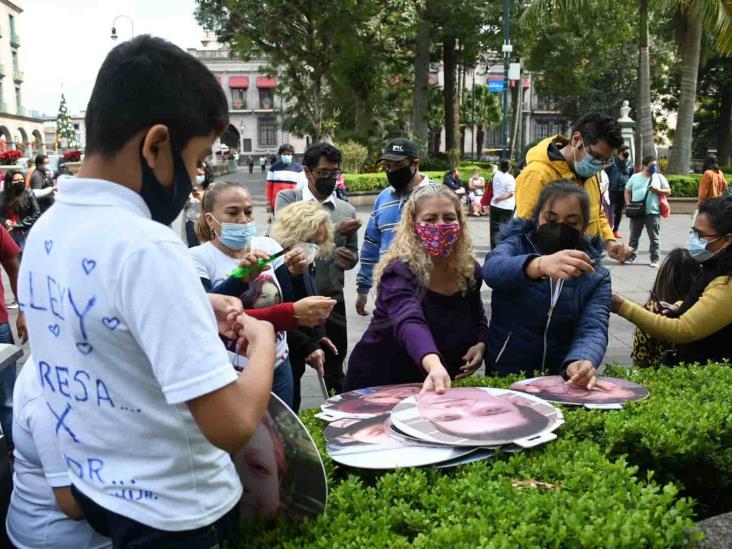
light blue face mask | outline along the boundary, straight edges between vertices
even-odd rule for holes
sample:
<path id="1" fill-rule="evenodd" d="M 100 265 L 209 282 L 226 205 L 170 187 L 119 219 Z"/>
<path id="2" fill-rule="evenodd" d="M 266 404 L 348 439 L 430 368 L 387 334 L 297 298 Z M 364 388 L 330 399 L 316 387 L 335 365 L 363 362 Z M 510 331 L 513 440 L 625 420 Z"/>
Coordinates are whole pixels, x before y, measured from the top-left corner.
<path id="1" fill-rule="evenodd" d="M 214 216 L 214 220 L 221 226 L 221 235 L 218 237 L 220 242 L 229 249 L 237 251 L 242 249 L 249 245 L 251 241 L 256 235 L 256 226 L 254 221 L 246 223 L 221 223 Z"/>
<path id="2" fill-rule="evenodd" d="M 203 185 L 203 184 L 205 181 L 205 175 L 197 175 L 196 178 L 196 184 L 199 185 Z"/>
<path id="3" fill-rule="evenodd" d="M 577 162 L 576 157 L 576 148 L 573 153 L 574 157 L 574 171 L 580 178 L 588 178 L 593 176 L 603 169 L 603 164 L 600 160 L 594 159 L 589 153 L 587 149 L 585 155 L 581 161 Z"/>
<path id="4" fill-rule="evenodd" d="M 280 155 L 280 158 L 283 163 L 284 164 L 288 165 L 292 162 L 293 158 L 292 155 L 287 154 L 284 154 Z"/>
<path id="5" fill-rule="evenodd" d="M 696 232 L 692 231 L 690 234 L 687 244 L 688 251 L 693 259 L 700 263 L 704 263 L 716 255 L 716 252 L 713 252 L 707 249 L 708 245 L 720 239 L 719 238 L 709 241 L 701 238 Z"/>

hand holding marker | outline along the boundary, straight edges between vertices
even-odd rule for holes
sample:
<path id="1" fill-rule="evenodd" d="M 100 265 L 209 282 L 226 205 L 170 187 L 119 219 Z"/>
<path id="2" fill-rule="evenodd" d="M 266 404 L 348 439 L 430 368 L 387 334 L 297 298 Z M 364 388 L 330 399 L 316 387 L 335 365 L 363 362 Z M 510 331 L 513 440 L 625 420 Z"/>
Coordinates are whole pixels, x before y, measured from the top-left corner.
<path id="1" fill-rule="evenodd" d="M 289 251 L 289 248 L 285 248 L 266 259 L 260 258 L 256 264 L 248 267 L 239 265 L 230 274 L 231 277 L 238 278 L 240 279 L 250 277 L 252 274 L 262 270 L 267 265 L 283 255 Z"/>

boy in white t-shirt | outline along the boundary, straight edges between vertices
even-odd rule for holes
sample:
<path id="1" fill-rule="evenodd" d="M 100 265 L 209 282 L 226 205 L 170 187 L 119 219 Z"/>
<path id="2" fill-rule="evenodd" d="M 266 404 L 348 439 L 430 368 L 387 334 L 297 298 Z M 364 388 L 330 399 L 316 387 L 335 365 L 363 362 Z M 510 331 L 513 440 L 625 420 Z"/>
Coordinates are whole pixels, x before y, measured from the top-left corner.
<path id="1" fill-rule="evenodd" d="M 114 546 L 149 546 L 212 547 L 226 540 L 235 547 L 241 486 L 229 454 L 241 448 L 255 431 L 269 400 L 274 354 L 273 326 L 244 316 L 238 299 L 205 295 L 185 245 L 168 226 L 178 215 L 190 194 L 198 163 L 209 154 L 213 143 L 228 125 L 226 97 L 212 74 L 199 61 L 172 44 L 149 36 L 140 36 L 113 49 L 102 64 L 86 113 L 87 149 L 78 177 L 61 180 L 55 206 L 39 219 L 27 241 L 19 284 L 19 303 L 25 313 L 38 378 L 72 482 L 72 492 L 89 523 L 98 533 L 110 537 Z M 247 346 L 248 367 L 238 380 L 218 334 L 240 339 Z"/>

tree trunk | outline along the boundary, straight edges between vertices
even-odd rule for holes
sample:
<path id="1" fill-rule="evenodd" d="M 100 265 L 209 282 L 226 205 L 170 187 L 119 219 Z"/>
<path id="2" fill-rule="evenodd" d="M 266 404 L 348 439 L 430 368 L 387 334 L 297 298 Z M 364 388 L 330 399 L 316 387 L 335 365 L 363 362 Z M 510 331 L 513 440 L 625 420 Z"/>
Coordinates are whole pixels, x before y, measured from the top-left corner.
<path id="1" fill-rule="evenodd" d="M 450 161 L 451 167 L 456 167 L 458 163 L 459 159 L 458 143 L 459 139 L 459 107 L 457 91 L 457 60 L 456 39 L 453 37 L 444 37 L 443 43 L 444 88 L 443 90 L 445 117 L 445 127 L 446 131 L 445 144 L 446 151 Z"/>
<path id="2" fill-rule="evenodd" d="M 430 29 L 420 10 L 419 15 L 418 31 L 416 39 L 415 76 L 413 111 L 413 129 L 416 142 L 421 152 L 428 154 L 428 87 L 430 52 Z"/>
<path id="3" fill-rule="evenodd" d="M 720 166 L 730 166 L 732 163 L 732 86 L 727 85 L 721 88 L 720 107 L 719 134 L 718 147 L 718 160 Z"/>
<path id="4" fill-rule="evenodd" d="M 482 153 L 484 141 L 485 133 L 484 127 L 478 124 L 476 132 L 476 145 L 477 159 L 480 161 L 482 158 Z"/>
<path id="5" fill-rule="evenodd" d="M 642 157 L 649 155 L 656 156 L 656 150 L 654 140 L 650 87 L 650 63 L 649 40 L 648 11 L 648 0 L 640 0 L 639 15 L 640 26 L 639 33 L 639 132 L 638 146 L 635 157 L 636 166 L 640 166 Z"/>
<path id="6" fill-rule="evenodd" d="M 688 11 L 685 15 L 687 29 L 685 42 L 681 51 L 682 59 L 681 80 L 678 115 L 673 145 L 669 160 L 668 173 L 687 174 L 690 168 L 693 133 L 693 123 L 696 100 L 696 93 L 703 28 L 702 27 L 702 19 Z"/>

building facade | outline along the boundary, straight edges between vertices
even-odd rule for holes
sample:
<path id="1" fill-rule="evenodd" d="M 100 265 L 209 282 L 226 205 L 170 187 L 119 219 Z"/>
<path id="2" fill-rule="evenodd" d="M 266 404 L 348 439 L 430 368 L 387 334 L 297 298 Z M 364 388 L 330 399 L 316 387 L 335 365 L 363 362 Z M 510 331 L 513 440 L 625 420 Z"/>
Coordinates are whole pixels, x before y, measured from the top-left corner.
<path id="1" fill-rule="evenodd" d="M 201 61 L 215 76 L 225 93 L 229 107 L 230 124 L 220 139 L 221 144 L 226 145 L 230 151 L 238 151 L 241 158 L 252 157 L 256 162 L 261 157 L 269 157 L 277 152 L 279 145 L 289 142 L 295 149 L 296 154 L 301 154 L 309 144 L 309 140 L 297 137 L 282 129 L 278 117 L 282 107 L 282 99 L 276 92 L 277 80 L 275 76 L 267 74 L 268 59 L 257 59 L 243 61 L 210 38 L 202 40 L 202 49 L 188 49 L 189 53 Z"/>
<path id="2" fill-rule="evenodd" d="M 22 10 L 20 6 L 8 0 L 0 0 L 0 152 L 13 149 L 20 150 L 26 158 L 45 151 L 42 120 L 33 116 L 29 116 L 23 100 L 23 89 L 24 75 L 22 59 L 22 44 L 20 32 L 20 17 Z"/>

